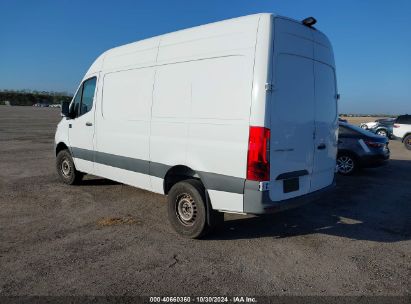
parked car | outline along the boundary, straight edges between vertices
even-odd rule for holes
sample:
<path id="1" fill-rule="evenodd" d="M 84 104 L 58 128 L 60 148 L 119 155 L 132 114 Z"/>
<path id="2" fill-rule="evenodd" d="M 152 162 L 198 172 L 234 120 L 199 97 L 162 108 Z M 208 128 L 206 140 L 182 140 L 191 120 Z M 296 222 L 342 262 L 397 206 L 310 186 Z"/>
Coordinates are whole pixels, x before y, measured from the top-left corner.
<path id="1" fill-rule="evenodd" d="M 386 164 L 390 156 L 390 152 L 388 145 L 389 140 L 385 137 L 374 134 L 359 127 L 346 123 L 339 123 L 339 135 L 337 161 L 337 172 L 343 175 L 351 175 L 361 168 L 376 167 Z"/>
<path id="2" fill-rule="evenodd" d="M 394 138 L 401 140 L 404 144 L 407 149 L 411 151 L 411 115 L 406 114 L 408 115 L 404 115 L 398 116 L 394 123 L 393 128 L 393 132 Z"/>
<path id="3" fill-rule="evenodd" d="M 372 128 L 377 125 L 377 122 L 375 121 L 371 121 L 373 122 L 361 123 L 360 122 L 360 127 L 363 129 L 368 130 L 368 129 Z"/>
<path id="4" fill-rule="evenodd" d="M 34 107 L 49 107 L 49 104 L 48 103 L 44 103 L 40 102 L 40 103 L 33 104 Z"/>
<path id="5" fill-rule="evenodd" d="M 347 120 L 340 117 L 339 116 L 338 121 L 341 122 L 347 123 L 348 121 Z"/>
<path id="6" fill-rule="evenodd" d="M 383 119 L 379 119 L 375 121 L 377 124 L 367 129 L 370 131 L 378 135 L 387 137 L 388 138 L 392 138 L 393 132 L 393 128 L 394 122 L 396 118 L 387 118 Z"/>
<path id="7" fill-rule="evenodd" d="M 271 14 L 257 14 L 205 25 L 160 36 L 129 44 L 104 52 L 90 67 L 80 84 L 73 100 L 62 104 L 63 118 L 58 125 L 55 137 L 56 168 L 62 181 L 68 184 L 79 182 L 84 174 L 92 174 L 168 196 L 168 215 L 172 227 L 183 236 L 193 238 L 201 237 L 223 220 L 223 212 L 261 214 L 287 209 L 313 200 L 334 188 L 335 163 L 337 152 L 337 91 L 332 47 L 327 37 L 317 29 L 312 28 L 314 17 L 299 21 Z"/>

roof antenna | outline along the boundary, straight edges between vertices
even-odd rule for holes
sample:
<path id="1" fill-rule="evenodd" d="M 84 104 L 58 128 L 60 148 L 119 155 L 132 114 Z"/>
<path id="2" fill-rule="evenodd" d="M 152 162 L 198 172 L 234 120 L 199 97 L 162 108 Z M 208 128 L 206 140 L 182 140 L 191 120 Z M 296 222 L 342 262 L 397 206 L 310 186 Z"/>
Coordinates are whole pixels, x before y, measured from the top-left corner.
<path id="1" fill-rule="evenodd" d="M 305 25 L 309 27 L 312 27 L 315 23 L 316 25 L 317 20 L 313 17 L 308 17 L 306 18 L 301 22 Z"/>

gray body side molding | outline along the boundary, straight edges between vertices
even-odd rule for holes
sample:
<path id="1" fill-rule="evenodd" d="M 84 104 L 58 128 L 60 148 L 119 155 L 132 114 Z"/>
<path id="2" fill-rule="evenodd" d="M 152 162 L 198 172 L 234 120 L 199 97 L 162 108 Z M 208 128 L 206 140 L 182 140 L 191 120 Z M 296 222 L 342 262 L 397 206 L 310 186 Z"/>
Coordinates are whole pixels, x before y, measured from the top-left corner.
<path id="1" fill-rule="evenodd" d="M 122 169 L 158 177 L 164 179 L 166 174 L 171 167 L 170 165 L 163 164 L 149 161 L 106 153 L 73 147 L 71 149 L 74 158 L 77 158 Z M 206 189 L 242 194 L 244 193 L 244 187 L 245 179 L 226 175 L 201 171 L 196 171 L 205 185 Z"/>

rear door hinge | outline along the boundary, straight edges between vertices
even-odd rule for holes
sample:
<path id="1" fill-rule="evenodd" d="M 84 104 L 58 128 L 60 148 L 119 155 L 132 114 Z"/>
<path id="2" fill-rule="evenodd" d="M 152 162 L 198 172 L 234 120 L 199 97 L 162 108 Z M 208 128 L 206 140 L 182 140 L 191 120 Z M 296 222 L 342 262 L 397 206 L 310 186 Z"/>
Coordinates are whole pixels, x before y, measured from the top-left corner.
<path id="1" fill-rule="evenodd" d="M 268 91 L 273 91 L 274 89 L 274 85 L 271 83 L 266 83 L 265 86 L 265 90 Z"/>

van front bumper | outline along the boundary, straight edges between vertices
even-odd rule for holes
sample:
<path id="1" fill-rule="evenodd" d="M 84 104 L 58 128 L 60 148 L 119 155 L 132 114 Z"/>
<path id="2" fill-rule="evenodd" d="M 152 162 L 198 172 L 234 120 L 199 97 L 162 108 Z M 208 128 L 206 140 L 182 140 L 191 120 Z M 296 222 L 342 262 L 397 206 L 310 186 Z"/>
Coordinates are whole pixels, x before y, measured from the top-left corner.
<path id="1" fill-rule="evenodd" d="M 319 190 L 303 195 L 297 197 L 284 200 L 280 201 L 272 201 L 269 197 L 269 191 L 258 191 L 258 182 L 245 180 L 244 196 L 244 213 L 251 214 L 262 214 L 273 213 L 289 209 L 295 208 L 300 206 L 314 201 L 331 192 L 335 189 L 336 183 L 334 178 L 333 182 L 328 186 Z"/>

